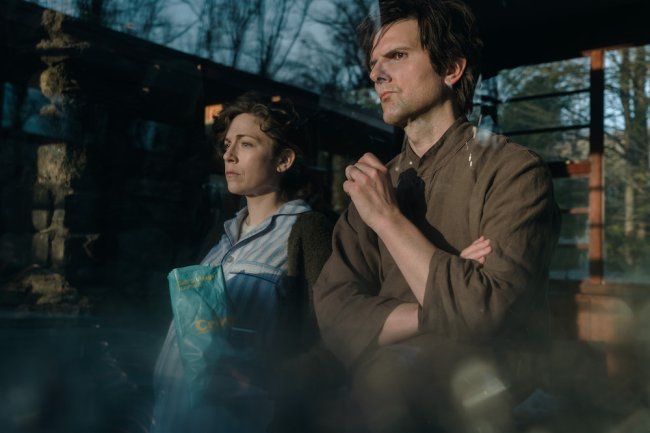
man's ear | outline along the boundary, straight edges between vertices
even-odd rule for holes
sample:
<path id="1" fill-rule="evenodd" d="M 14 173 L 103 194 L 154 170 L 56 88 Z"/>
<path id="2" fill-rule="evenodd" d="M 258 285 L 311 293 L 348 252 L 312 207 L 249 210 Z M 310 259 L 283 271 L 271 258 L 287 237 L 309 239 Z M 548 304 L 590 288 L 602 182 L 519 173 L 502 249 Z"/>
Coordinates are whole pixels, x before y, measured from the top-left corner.
<path id="1" fill-rule="evenodd" d="M 446 86 L 452 87 L 459 81 L 463 74 L 465 70 L 468 61 L 464 58 L 457 58 L 453 63 L 448 69 L 444 79 Z"/>
<path id="2" fill-rule="evenodd" d="M 279 173 L 285 172 L 290 169 L 296 159 L 296 155 L 294 150 L 288 148 L 284 148 L 280 153 L 277 159 L 278 163 L 276 168 Z"/>

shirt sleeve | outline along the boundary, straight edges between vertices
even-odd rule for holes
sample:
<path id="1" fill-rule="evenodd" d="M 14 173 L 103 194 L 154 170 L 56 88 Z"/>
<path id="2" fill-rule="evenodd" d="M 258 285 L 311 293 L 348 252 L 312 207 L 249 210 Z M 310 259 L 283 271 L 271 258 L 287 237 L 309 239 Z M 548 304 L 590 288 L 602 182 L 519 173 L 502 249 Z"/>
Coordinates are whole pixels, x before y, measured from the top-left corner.
<path id="1" fill-rule="evenodd" d="M 508 154 L 506 161 L 489 161 L 498 168 L 478 176 L 477 185 L 481 185 L 471 199 L 478 204 L 470 215 L 470 226 L 476 227 L 478 232 L 471 236 L 484 235 L 491 240 L 492 252 L 482 267 L 473 261 L 436 249 L 430 261 L 430 267 L 420 319 L 420 330 L 452 337 L 474 337 L 532 333 L 534 328 L 547 326 L 536 319 L 546 307 L 545 295 L 551 257 L 559 235 L 559 212 L 553 196 L 553 187 L 550 173 L 541 159 L 525 149 L 514 155 Z"/>
<path id="2" fill-rule="evenodd" d="M 375 343 L 387 317 L 402 301 L 397 299 L 379 296 L 381 285 L 381 275 L 380 258 L 376 235 L 361 219 L 353 204 L 342 214 L 335 226 L 332 239 L 332 254 L 324 266 L 314 288 L 314 306 L 322 337 L 328 347 L 346 366 L 350 366 L 366 348 Z"/>

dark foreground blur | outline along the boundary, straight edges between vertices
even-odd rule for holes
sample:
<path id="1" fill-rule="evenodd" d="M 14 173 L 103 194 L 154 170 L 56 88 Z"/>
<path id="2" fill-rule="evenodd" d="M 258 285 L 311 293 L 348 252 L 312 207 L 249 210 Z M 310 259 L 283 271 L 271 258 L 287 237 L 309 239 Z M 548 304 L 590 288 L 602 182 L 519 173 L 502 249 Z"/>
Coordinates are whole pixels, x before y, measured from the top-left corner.
<path id="1" fill-rule="evenodd" d="M 150 419 L 152 367 L 162 342 L 161 330 L 151 330 L 140 324 L 126 321 L 110 323 L 104 320 L 90 318 L 3 314 L 0 319 L 0 429 L 2 433 L 49 432 L 147 432 Z"/>
<path id="2" fill-rule="evenodd" d="M 0 433 L 136 433 L 148 432 L 151 418 L 152 396 L 152 370 L 164 337 L 165 328 L 139 319 L 114 319 L 73 316 L 49 316 L 32 313 L 0 313 Z M 559 346 L 555 351 L 574 362 L 564 361 L 565 369 L 553 370 L 555 379 L 566 384 L 547 391 L 538 390 L 514 410 L 518 433 L 641 433 L 650 431 L 650 412 L 644 392 L 630 394 L 599 383 L 590 358 L 571 355 L 571 346 Z M 342 397 L 324 407 L 325 430 L 340 433 L 362 433 L 366 430 L 359 425 L 359 411 L 350 409 L 348 398 Z M 636 388 L 647 389 L 641 382 Z M 490 433 L 501 433 L 491 430 L 484 430 Z"/>

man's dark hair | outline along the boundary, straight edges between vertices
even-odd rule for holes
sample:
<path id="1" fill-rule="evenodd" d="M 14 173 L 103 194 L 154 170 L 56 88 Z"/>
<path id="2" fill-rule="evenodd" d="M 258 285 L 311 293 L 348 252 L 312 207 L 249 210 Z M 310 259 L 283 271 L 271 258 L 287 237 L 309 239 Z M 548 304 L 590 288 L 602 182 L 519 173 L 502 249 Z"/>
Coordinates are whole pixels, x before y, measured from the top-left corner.
<path id="1" fill-rule="evenodd" d="M 458 0 L 379 0 L 379 17 L 374 14 L 368 15 L 360 25 L 358 31 L 361 46 L 366 55 L 366 63 L 369 64 L 370 56 L 374 47 L 376 36 L 398 21 L 413 19 L 418 22 L 421 45 L 428 52 L 433 67 L 437 74 L 444 75 L 458 58 L 465 58 L 467 62 L 466 69 L 460 80 L 454 86 L 455 106 L 465 114 L 471 113 L 473 96 L 479 73 L 480 52 L 482 43 L 479 37 L 475 18 L 468 6 Z"/>

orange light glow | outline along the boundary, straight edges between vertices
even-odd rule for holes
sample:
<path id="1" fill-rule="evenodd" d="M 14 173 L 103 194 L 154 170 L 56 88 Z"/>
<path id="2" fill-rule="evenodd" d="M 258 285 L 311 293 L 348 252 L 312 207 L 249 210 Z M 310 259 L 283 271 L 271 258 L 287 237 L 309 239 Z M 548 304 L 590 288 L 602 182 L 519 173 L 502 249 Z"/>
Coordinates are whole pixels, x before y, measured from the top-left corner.
<path id="1" fill-rule="evenodd" d="M 223 104 L 213 104 L 215 105 L 211 105 L 205 106 L 205 112 L 204 123 L 207 125 L 212 124 L 214 121 L 214 117 L 218 116 L 221 112 L 224 109 Z"/>

